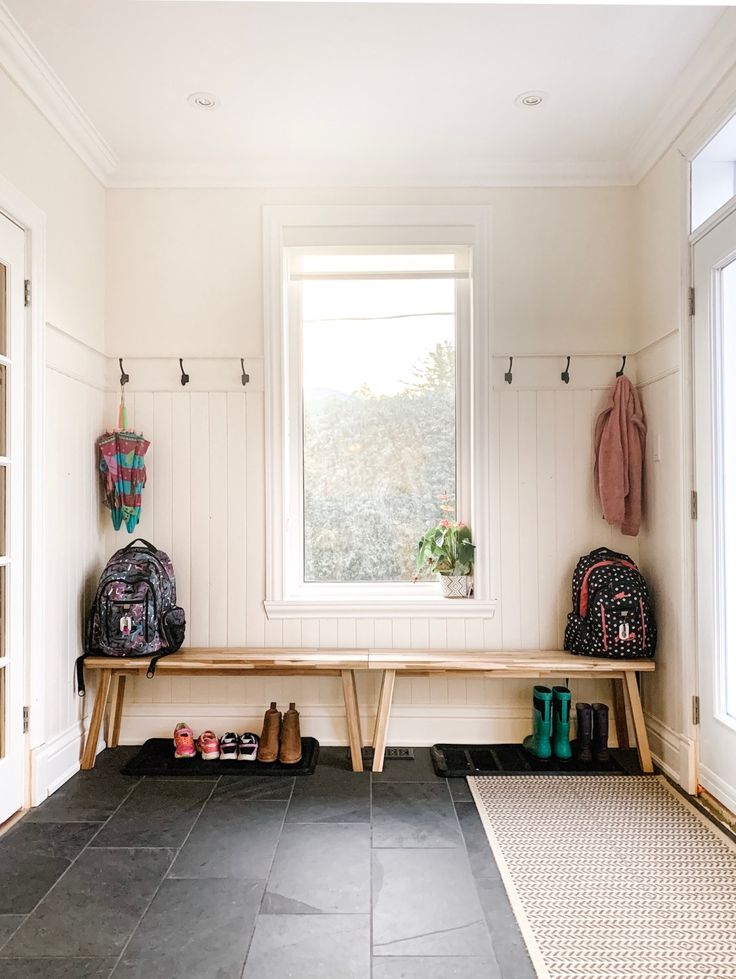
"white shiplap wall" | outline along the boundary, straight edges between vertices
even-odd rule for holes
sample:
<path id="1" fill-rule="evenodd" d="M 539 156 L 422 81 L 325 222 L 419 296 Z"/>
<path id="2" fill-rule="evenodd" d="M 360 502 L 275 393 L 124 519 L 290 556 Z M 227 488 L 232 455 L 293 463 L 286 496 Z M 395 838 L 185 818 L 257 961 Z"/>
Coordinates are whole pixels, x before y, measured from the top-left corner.
<path id="1" fill-rule="evenodd" d="M 574 359 L 570 387 L 561 384 L 557 364 L 548 360 L 516 362 L 513 386 L 502 384 L 503 365 L 497 361 L 495 400 L 499 514 L 497 534 L 499 605 L 494 619 L 326 619 L 270 621 L 265 618 L 265 486 L 264 403 L 259 362 L 253 362 L 253 382 L 245 390 L 229 362 L 192 361 L 185 364 L 193 379 L 188 388 L 180 388 L 176 363 L 127 359 L 129 423 L 152 440 L 139 534 L 171 554 L 176 569 L 180 601 L 188 613 L 188 645 L 439 647 L 443 648 L 559 648 L 569 605 L 570 576 L 578 555 L 604 543 L 638 556 L 637 541 L 615 534 L 599 517 L 592 481 L 592 429 L 606 388 L 618 364 L 612 357 Z M 345 742 L 341 690 L 332 679 L 164 679 L 136 681 L 123 725 L 123 742 L 168 734 L 177 720 L 218 728 L 257 726 L 267 701 L 298 701 L 306 730 L 327 742 Z M 528 682 L 417 678 L 398 681 L 390 739 L 395 743 L 430 744 L 438 740 L 519 738 L 528 726 Z M 373 678 L 361 677 L 359 692 L 366 730 L 374 711 L 376 692 Z M 580 681 L 575 696 L 608 699 L 606 686 Z M 116 419 L 117 392 L 106 395 L 106 422 L 111 426 Z M 106 543 L 108 553 L 128 540 L 127 533 L 114 534 L 110 526 Z"/>

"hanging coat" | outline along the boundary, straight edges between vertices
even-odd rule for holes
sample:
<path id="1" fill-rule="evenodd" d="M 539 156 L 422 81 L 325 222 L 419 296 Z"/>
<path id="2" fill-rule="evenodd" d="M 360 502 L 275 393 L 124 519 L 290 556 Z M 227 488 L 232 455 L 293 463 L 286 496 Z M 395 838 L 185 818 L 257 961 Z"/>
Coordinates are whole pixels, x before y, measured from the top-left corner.
<path id="1" fill-rule="evenodd" d="M 146 482 L 146 471 L 143 457 L 151 444 L 141 435 L 127 431 L 119 431 L 114 433 L 109 433 L 98 439 L 99 469 L 103 485 L 104 503 L 110 509 L 114 528 L 118 531 L 124 522 L 129 533 L 133 532 L 140 519 L 142 496 L 142 490 Z"/>
<path id="2" fill-rule="evenodd" d="M 606 404 L 597 420 L 595 430 L 595 483 L 605 521 L 619 527 L 624 535 L 635 536 L 639 533 L 642 509 L 643 468 L 646 439 L 646 425 L 640 400 L 637 392 L 624 374 L 617 379 L 609 392 Z"/>

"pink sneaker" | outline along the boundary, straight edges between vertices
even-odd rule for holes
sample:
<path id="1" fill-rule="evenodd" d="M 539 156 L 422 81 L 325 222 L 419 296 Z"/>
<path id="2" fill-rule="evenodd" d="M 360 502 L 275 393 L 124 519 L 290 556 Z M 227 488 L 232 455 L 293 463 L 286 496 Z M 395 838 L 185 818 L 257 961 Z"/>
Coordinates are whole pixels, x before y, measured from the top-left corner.
<path id="1" fill-rule="evenodd" d="M 179 722 L 174 731 L 173 740 L 175 747 L 175 758 L 190 758 L 196 756 L 193 732 L 189 726 L 182 722 Z"/>
<path id="2" fill-rule="evenodd" d="M 201 755 L 203 760 L 215 760 L 220 758 L 220 746 L 218 738 L 210 729 L 201 734 L 197 740 L 196 746 Z"/>

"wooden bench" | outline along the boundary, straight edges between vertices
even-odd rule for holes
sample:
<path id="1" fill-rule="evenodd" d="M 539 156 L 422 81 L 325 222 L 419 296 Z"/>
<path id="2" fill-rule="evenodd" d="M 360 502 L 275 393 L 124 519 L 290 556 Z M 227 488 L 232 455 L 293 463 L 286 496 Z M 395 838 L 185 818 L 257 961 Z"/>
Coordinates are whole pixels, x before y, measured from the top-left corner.
<path id="1" fill-rule="evenodd" d="M 298 650 L 227 648 L 183 649 L 158 660 L 153 681 L 159 676 L 297 676 L 312 675 L 341 677 L 353 771 L 363 771 L 361 748 L 362 742 L 354 671 L 368 669 L 368 650 L 341 650 L 307 649 Z M 116 747 L 118 743 L 127 679 L 131 676 L 146 676 L 151 657 L 119 659 L 101 656 L 91 656 L 84 660 L 85 672 L 98 672 L 98 686 L 81 764 L 82 769 L 88 770 L 94 767 L 98 741 L 111 689 L 114 685 L 107 747 Z"/>
<path id="2" fill-rule="evenodd" d="M 619 747 L 629 747 L 625 703 L 627 697 L 632 718 L 640 764 L 643 772 L 653 772 L 652 762 L 637 680 L 637 673 L 654 671 L 655 665 L 653 660 L 618 660 L 575 655 L 561 651 L 513 651 L 383 650 L 370 650 L 369 669 L 383 673 L 373 740 L 374 754 L 372 770 L 382 772 L 396 675 L 425 676 L 439 675 L 502 678 L 558 679 L 566 682 L 573 678 L 598 678 L 612 681 L 613 699 L 613 716 Z"/>

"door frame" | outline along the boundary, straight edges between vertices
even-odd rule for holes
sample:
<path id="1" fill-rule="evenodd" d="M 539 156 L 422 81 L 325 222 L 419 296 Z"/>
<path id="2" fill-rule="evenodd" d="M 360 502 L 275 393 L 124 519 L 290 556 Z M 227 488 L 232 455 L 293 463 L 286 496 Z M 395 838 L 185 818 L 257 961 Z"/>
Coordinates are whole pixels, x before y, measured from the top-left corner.
<path id="1" fill-rule="evenodd" d="M 0 212 L 22 228 L 25 234 L 25 278 L 31 281 L 31 303 L 25 309 L 25 349 L 24 406 L 26 421 L 24 456 L 25 497 L 24 504 L 24 640 L 23 659 L 24 681 L 24 704 L 29 707 L 29 726 L 25 748 L 25 807 L 36 805 L 46 796 L 43 773 L 36 770 L 35 757 L 45 738 L 45 688 L 44 684 L 46 648 L 43 611 L 45 607 L 43 479 L 45 388 L 45 312 L 46 218 L 44 212 L 10 182 L 0 175 Z M 34 602 L 29 601 L 33 590 Z"/>

